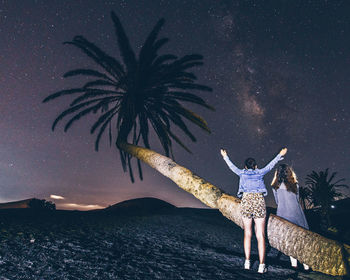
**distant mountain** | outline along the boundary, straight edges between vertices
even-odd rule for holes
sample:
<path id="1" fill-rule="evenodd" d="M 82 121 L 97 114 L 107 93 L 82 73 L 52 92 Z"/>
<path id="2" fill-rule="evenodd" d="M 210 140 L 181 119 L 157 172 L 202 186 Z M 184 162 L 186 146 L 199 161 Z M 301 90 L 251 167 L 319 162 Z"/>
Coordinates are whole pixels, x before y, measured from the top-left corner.
<path id="1" fill-rule="evenodd" d="M 14 209 L 23 208 L 31 208 L 30 206 L 30 202 L 36 199 L 34 198 L 31 198 L 27 199 L 18 201 L 14 201 L 5 203 L 0 203 L 0 209 L 11 209 L 16 208 Z"/>
<path id="2" fill-rule="evenodd" d="M 0 209 L 35 209 L 39 210 L 43 209 L 48 210 L 55 210 L 56 208 L 55 204 L 53 202 L 47 201 L 43 199 L 31 198 L 23 200 L 4 203 L 0 203 Z"/>
<path id="3" fill-rule="evenodd" d="M 173 205 L 169 203 L 159 199 L 150 197 L 146 197 L 144 198 L 140 198 L 128 200 L 115 204 L 104 209 L 101 211 L 120 212 L 125 212 L 133 214 L 143 214 L 158 213 L 162 213 L 169 210 L 175 209 L 177 208 Z"/>
<path id="4" fill-rule="evenodd" d="M 307 274 L 302 271 L 295 271 L 290 268 L 289 257 L 279 253 L 275 248 L 267 250 L 266 262 L 268 266 L 268 274 L 262 276 L 257 273 L 258 257 L 256 238 L 252 238 L 252 270 L 248 271 L 242 269 L 244 258 L 242 229 L 224 217 L 217 209 L 177 208 L 166 202 L 152 198 L 145 198 L 125 201 L 109 207 L 109 212 L 101 210 L 95 212 L 62 210 L 47 212 L 0 210 L 0 217 L 0 279 L 92 279 L 91 275 L 96 275 L 95 279 L 213 279 L 217 280 L 240 279 L 246 280 L 251 279 L 261 280 L 266 279 L 283 280 L 294 279 L 331 280 L 339 279 L 339 277 L 333 277 L 314 272 Z M 156 215 L 146 213 L 135 208 L 156 211 Z M 128 212 L 117 212 L 122 209 Z"/>

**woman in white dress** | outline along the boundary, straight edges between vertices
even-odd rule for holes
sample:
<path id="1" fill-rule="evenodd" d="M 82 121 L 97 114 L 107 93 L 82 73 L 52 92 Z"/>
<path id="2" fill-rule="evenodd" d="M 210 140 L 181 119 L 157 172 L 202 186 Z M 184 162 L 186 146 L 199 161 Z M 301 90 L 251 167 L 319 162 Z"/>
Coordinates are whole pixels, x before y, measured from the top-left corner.
<path id="1" fill-rule="evenodd" d="M 310 229 L 309 228 L 307 221 L 299 201 L 299 187 L 296 175 L 290 166 L 284 164 L 280 164 L 275 172 L 273 180 L 271 184 L 273 192 L 277 206 L 277 215 L 293 223 L 306 229 Z M 297 260 L 290 255 L 291 264 L 293 268 L 297 268 Z M 303 264 L 305 270 L 309 270 L 309 265 Z"/>

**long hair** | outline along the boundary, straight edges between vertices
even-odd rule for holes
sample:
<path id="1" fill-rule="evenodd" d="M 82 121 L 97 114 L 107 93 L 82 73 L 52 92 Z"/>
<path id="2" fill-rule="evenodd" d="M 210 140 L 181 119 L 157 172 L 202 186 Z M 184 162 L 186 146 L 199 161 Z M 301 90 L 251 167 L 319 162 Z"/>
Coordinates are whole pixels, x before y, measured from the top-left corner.
<path id="1" fill-rule="evenodd" d="M 280 164 L 275 172 L 274 177 L 272 181 L 271 185 L 276 191 L 280 186 L 282 182 L 286 185 L 286 190 L 294 193 L 297 193 L 298 186 L 297 188 L 298 181 L 295 173 L 291 167 L 285 164 Z"/>

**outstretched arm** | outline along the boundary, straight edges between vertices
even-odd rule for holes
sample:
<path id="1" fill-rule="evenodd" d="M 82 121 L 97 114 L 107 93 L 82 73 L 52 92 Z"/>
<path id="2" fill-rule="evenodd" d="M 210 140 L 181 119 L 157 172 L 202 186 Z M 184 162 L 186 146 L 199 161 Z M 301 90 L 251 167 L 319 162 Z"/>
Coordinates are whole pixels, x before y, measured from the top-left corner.
<path id="1" fill-rule="evenodd" d="M 265 174 L 271 170 L 277 163 L 278 161 L 283 160 L 283 156 L 287 153 L 287 148 L 283 148 L 275 158 L 263 168 L 261 169 L 260 170 L 261 173 Z"/>
<path id="2" fill-rule="evenodd" d="M 240 173 L 240 169 L 238 168 L 232 163 L 227 155 L 227 154 L 226 150 L 222 149 L 220 150 L 222 157 L 223 155 L 223 158 L 228 166 L 235 174 L 239 175 Z"/>

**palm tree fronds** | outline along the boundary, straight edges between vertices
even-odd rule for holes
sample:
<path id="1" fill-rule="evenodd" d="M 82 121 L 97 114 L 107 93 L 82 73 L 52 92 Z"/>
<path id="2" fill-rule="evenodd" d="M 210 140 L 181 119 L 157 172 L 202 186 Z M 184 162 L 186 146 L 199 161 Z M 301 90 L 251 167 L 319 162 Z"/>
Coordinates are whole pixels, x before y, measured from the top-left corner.
<path id="1" fill-rule="evenodd" d="M 177 83 L 169 85 L 170 88 L 190 89 L 195 90 L 206 91 L 211 92 L 212 90 L 213 89 L 207 86 L 197 84 L 187 83 Z"/>
<path id="2" fill-rule="evenodd" d="M 111 114 L 106 115 L 108 114 L 103 115 L 104 117 L 103 121 L 97 122 L 94 124 L 94 129 L 91 129 L 91 134 L 100 124 L 104 123 L 103 124 L 100 129 L 95 141 L 95 151 L 98 151 L 99 149 L 99 143 L 102 136 L 108 124 L 109 126 L 110 124 L 109 128 L 111 128 L 111 122 L 116 112 L 115 112 Z M 111 129 L 109 129 L 109 138 L 110 144 L 112 141 L 112 136 Z M 98 125 L 95 124 L 99 123 Z"/>
<path id="3" fill-rule="evenodd" d="M 130 178 L 132 183 L 136 182 L 135 181 L 133 173 L 133 170 L 131 164 L 131 155 L 127 154 L 126 157 L 127 157 L 127 161 L 129 173 Z"/>
<path id="4" fill-rule="evenodd" d="M 149 119 L 153 127 L 153 128 L 157 135 L 163 148 L 166 155 L 167 156 L 169 156 L 171 152 L 171 146 L 172 144 L 170 139 L 166 130 L 166 127 L 162 122 L 155 114 L 151 114 L 149 117 Z"/>
<path id="5" fill-rule="evenodd" d="M 165 22 L 165 21 L 162 17 L 157 23 L 153 29 L 150 33 L 141 49 L 139 56 L 139 61 L 140 65 L 147 64 L 152 61 L 148 61 L 150 56 L 156 56 L 156 51 L 154 48 L 154 43 L 161 29 Z"/>
<path id="6" fill-rule="evenodd" d="M 80 93 L 85 91 L 85 89 L 79 88 L 74 88 L 72 89 L 71 89 L 59 91 L 50 95 L 43 100 L 42 102 L 44 103 L 59 97 L 66 95 L 68 95 L 76 93 Z"/>
<path id="7" fill-rule="evenodd" d="M 105 97 L 107 101 L 107 99 L 111 101 L 111 102 L 120 99 L 120 96 L 117 96 L 123 94 L 120 92 L 111 90 L 95 89 L 90 89 L 89 88 L 85 89 L 85 91 L 86 93 L 78 97 L 71 102 L 70 106 L 73 106 L 87 99 L 89 99 L 97 97 L 106 96 L 106 95 L 109 97 Z"/>
<path id="8" fill-rule="evenodd" d="M 149 140 L 148 137 L 149 131 L 148 122 L 147 118 L 144 113 L 142 113 L 139 115 L 140 131 L 142 138 L 144 144 L 146 148 L 150 148 Z"/>
<path id="9" fill-rule="evenodd" d="M 192 154 L 191 150 L 186 146 L 183 143 L 177 136 L 170 131 L 170 129 L 167 129 L 168 133 L 170 136 L 170 137 L 174 139 L 176 143 L 177 143 L 184 149 L 189 153 Z"/>
<path id="10" fill-rule="evenodd" d="M 128 69 L 128 71 L 135 72 L 137 63 L 136 58 L 134 52 L 131 47 L 129 41 L 129 40 L 119 19 L 114 12 L 111 12 L 111 16 L 114 23 L 115 28 L 119 47 L 124 62 Z"/>
<path id="11" fill-rule="evenodd" d="M 138 159 L 137 158 L 137 163 L 139 174 L 140 181 L 141 180 L 143 180 L 143 174 L 141 165 L 141 161 Z"/>
<path id="12" fill-rule="evenodd" d="M 171 96 L 176 99 L 181 101 L 185 101 L 200 105 L 204 107 L 213 111 L 215 111 L 215 108 L 206 103 L 202 98 L 194 94 L 186 92 L 168 92 L 167 95 Z"/>
<path id="13" fill-rule="evenodd" d="M 113 117 L 118 111 L 119 106 L 117 105 L 111 109 L 99 117 L 99 118 L 93 125 L 90 130 L 90 132 L 92 135 L 95 131 L 101 124 L 105 123 L 106 120 L 110 118 L 111 115 Z"/>
<path id="14" fill-rule="evenodd" d="M 113 82 L 104 80 L 94 80 L 96 81 L 91 81 L 86 83 L 83 87 L 84 88 L 89 88 L 99 86 L 103 86 L 101 87 L 108 86 L 114 86 L 114 88 L 117 84 Z"/>
<path id="15" fill-rule="evenodd" d="M 157 57 L 157 59 L 155 59 L 153 63 L 153 67 L 157 67 L 157 66 L 161 65 L 167 61 L 174 60 L 178 59 L 177 58 L 177 56 L 170 54 L 166 54 L 168 55 L 162 55 Z"/>
<path id="16" fill-rule="evenodd" d="M 186 125 L 178 114 L 172 111 L 167 111 L 167 113 L 158 111 L 162 118 L 165 118 L 164 114 L 165 115 L 179 128 L 192 140 L 190 141 L 196 142 L 196 138 L 195 137 L 189 130 Z"/>
<path id="17" fill-rule="evenodd" d="M 102 78 L 106 80 L 113 81 L 112 79 L 107 76 L 107 75 L 95 70 L 87 69 L 74 69 L 76 70 L 72 70 L 67 72 L 62 76 L 65 78 L 79 75 L 96 77 L 98 78 Z"/>
<path id="18" fill-rule="evenodd" d="M 317 173 L 317 172 L 313 171 L 307 176 L 305 181 L 309 190 L 309 198 L 313 206 L 320 206 L 322 214 L 326 219 L 329 227 L 331 223 L 330 212 L 330 207 L 334 200 L 339 197 L 343 197 L 342 193 L 338 191 L 338 188 L 345 187 L 349 187 L 344 184 L 338 184 L 345 179 L 340 179 L 333 183 L 332 182 L 335 177 L 337 173 L 333 172 L 328 179 L 329 171 L 328 167 L 325 171 L 321 171 Z"/>
<path id="19" fill-rule="evenodd" d="M 163 38 L 158 40 L 154 43 L 154 44 L 153 48 L 155 53 L 163 46 L 168 42 L 169 42 L 169 38 Z"/>
<path id="20" fill-rule="evenodd" d="M 89 79 L 79 88 L 75 88 L 59 91 L 45 98 L 43 103 L 59 97 L 78 93 L 71 101 L 67 109 L 60 113 L 53 123 L 52 128 L 54 130 L 58 122 L 68 115 L 73 114 L 64 126 L 64 131 L 68 131 L 72 124 L 89 114 L 99 114 L 89 130 L 91 134 L 96 133 L 95 150 L 97 151 L 104 132 L 108 129 L 108 137 L 110 146 L 115 135 L 115 143 L 120 152 L 120 158 L 124 171 L 129 171 L 131 180 L 134 181 L 134 173 L 132 172 L 131 157 L 127 152 L 123 151 L 119 143 L 131 141 L 132 144 L 137 145 L 141 139 L 145 148 L 150 148 L 150 130 L 154 131 L 159 140 L 166 155 L 173 157 L 172 145 L 173 141 L 189 152 L 190 151 L 171 128 L 172 125 L 192 141 L 196 141 L 195 137 L 187 127 L 187 122 L 192 123 L 210 133 L 208 125 L 204 119 L 184 106 L 190 103 L 198 105 L 208 109 L 215 110 L 205 100 L 191 92 L 212 91 L 210 87 L 198 84 L 196 75 L 190 70 L 195 67 L 203 65 L 203 56 L 198 54 L 185 55 L 180 58 L 170 53 L 158 55 L 159 50 L 170 40 L 166 38 L 158 38 L 161 30 L 165 22 L 163 18 L 159 20 L 147 37 L 137 57 L 131 47 L 129 40 L 121 23 L 116 14 L 112 11 L 111 16 L 115 29 L 121 60 L 112 57 L 92 42 L 81 36 L 75 36 L 72 41 L 63 42 L 77 48 L 95 63 L 97 69 L 79 68 L 66 72 L 63 77 L 84 76 Z M 137 165 L 139 177 L 143 178 L 141 165 L 138 160 Z M 112 133 L 112 124 L 116 126 Z"/>
<path id="21" fill-rule="evenodd" d="M 178 64 L 182 64 L 181 65 L 192 61 L 201 60 L 203 59 L 203 56 L 199 54 L 192 54 L 190 55 L 186 55 L 181 58 L 176 62 L 174 63 Z"/>
<path id="22" fill-rule="evenodd" d="M 96 105 L 81 111 L 68 121 L 64 128 L 65 133 L 71 126 L 74 122 L 78 120 L 82 117 L 92 112 L 95 112 L 105 104 L 105 101 L 102 100 L 97 104 Z"/>
<path id="23" fill-rule="evenodd" d="M 207 123 L 203 118 L 191 111 L 178 104 L 177 105 L 173 104 L 173 108 L 172 109 L 176 112 L 192 122 L 201 128 L 209 133 L 210 133 L 210 130 Z"/>
<path id="24" fill-rule="evenodd" d="M 63 44 L 70 44 L 75 46 L 82 50 L 85 54 L 91 58 L 99 65 L 115 78 L 118 79 L 125 75 L 124 69 L 123 68 L 121 64 L 115 59 L 104 52 L 94 44 L 90 42 L 82 36 L 75 36 L 72 42 L 66 42 Z"/>
<path id="25" fill-rule="evenodd" d="M 53 132 L 55 128 L 59 121 L 63 119 L 64 117 L 81 109 L 82 108 L 99 101 L 100 100 L 91 100 L 93 101 L 88 101 L 84 103 L 77 105 L 66 110 L 61 113 L 54 121 L 52 126 L 52 130 Z"/>

